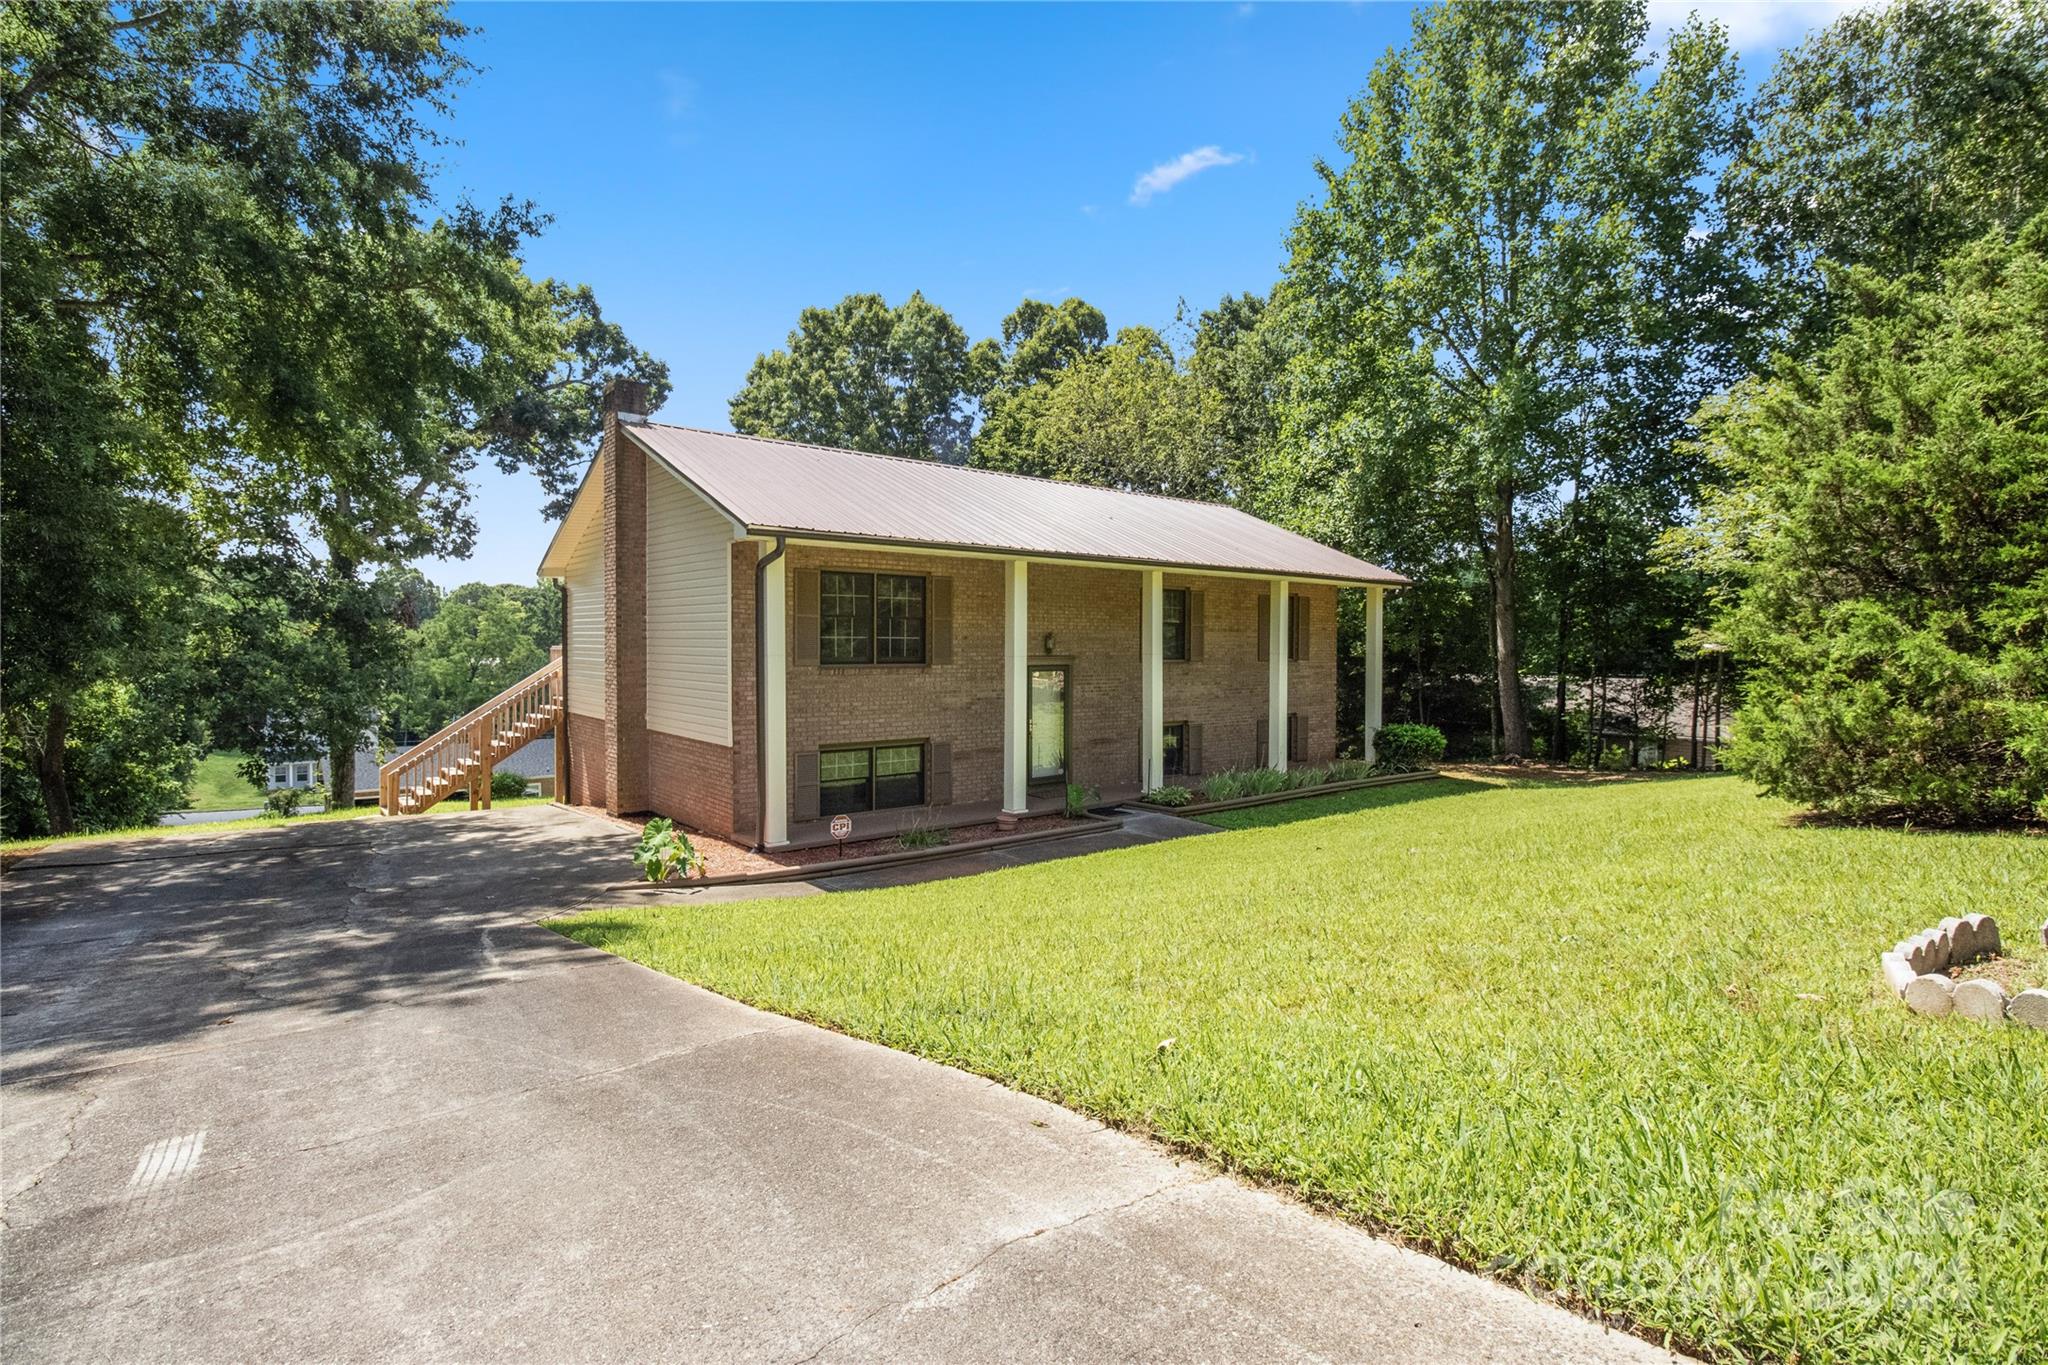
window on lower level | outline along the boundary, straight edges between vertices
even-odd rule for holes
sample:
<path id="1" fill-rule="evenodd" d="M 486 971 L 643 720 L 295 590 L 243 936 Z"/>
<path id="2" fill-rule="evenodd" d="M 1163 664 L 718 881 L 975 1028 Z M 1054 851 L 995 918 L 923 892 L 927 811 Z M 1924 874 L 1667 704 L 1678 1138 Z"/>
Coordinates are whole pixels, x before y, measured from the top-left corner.
<path id="1" fill-rule="evenodd" d="M 1305 739 L 1300 714 L 1291 712 L 1287 718 L 1287 757 L 1290 762 L 1304 761 L 1306 756 L 1305 747 Z"/>
<path id="2" fill-rule="evenodd" d="M 1188 727 L 1184 722 L 1165 726 L 1163 754 L 1165 776 L 1178 776 L 1187 774 L 1187 739 Z"/>
<path id="3" fill-rule="evenodd" d="M 821 751 L 819 755 L 819 807 L 821 816 L 914 806 L 925 803 L 923 744 L 904 744 Z"/>

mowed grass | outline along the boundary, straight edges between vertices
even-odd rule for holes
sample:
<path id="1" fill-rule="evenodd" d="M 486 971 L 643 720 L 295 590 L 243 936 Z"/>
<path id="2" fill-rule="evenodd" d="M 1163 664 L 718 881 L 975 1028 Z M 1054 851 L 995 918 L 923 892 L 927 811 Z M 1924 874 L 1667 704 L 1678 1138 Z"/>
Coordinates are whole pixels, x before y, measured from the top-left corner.
<path id="1" fill-rule="evenodd" d="M 266 792 L 240 776 L 237 770 L 245 755 L 229 751 L 213 751 L 200 761 L 186 790 L 188 804 L 183 809 L 205 812 L 258 808 L 262 806 Z"/>
<path id="2" fill-rule="evenodd" d="M 1911 1016 L 1885 995 L 1875 967 L 1882 948 L 1948 914 L 1991 912 L 2014 942 L 2035 934 L 2048 890 L 2048 838 L 1788 827 L 1785 808 L 1730 777 L 1565 786 L 1448 779 L 1232 813 L 1238 831 L 921 886 L 735 905 L 606 910 L 555 922 L 560 932 L 742 999 L 990 1076 L 1294 1188 L 1367 1225 L 1720 1358 L 2040 1360 L 2048 1340 L 2048 1034 Z"/>

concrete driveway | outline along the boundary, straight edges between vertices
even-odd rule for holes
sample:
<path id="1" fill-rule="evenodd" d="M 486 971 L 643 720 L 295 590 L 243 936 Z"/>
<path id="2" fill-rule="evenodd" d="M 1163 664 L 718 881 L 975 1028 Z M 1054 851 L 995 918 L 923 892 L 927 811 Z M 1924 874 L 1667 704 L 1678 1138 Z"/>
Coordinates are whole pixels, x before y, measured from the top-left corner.
<path id="1" fill-rule="evenodd" d="M 1 1269 L 7 1354 L 16 1359 L 720 1358 L 769 1360 L 1066 1358 L 1661 1359 L 1646 1345 L 1371 1237 L 1052 1106 L 957 1072 L 728 1001 L 538 929 L 534 917 L 582 903 L 621 873 L 630 835 L 558 809 L 523 809 L 482 818 L 379 819 L 44 856 L 7 876 L 0 939 L 5 1078 L 0 1078 Z"/>

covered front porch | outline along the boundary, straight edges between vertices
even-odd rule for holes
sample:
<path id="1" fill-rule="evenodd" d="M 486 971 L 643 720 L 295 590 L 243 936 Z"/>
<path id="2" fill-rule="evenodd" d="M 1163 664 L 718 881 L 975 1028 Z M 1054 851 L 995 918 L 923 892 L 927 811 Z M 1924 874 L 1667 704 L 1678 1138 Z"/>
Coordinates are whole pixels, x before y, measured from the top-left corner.
<path id="1" fill-rule="evenodd" d="M 819 754 L 836 740 L 895 735 L 896 754 L 923 732 L 919 697 L 973 711 L 947 717 L 946 742 L 924 748 L 940 796 L 891 810 L 858 808 L 857 837 L 1019 820 L 1064 809 L 1069 780 L 1086 788 L 1089 805 L 1111 805 L 1200 772 L 1329 757 L 1334 738 L 1336 587 L 1361 587 L 1367 594 L 1369 660 L 1364 743 L 1367 755 L 1380 721 L 1379 666 L 1384 587 L 1224 571 L 933 551 L 898 545 L 867 550 L 790 537 L 787 554 L 765 558 L 760 580 L 758 711 L 762 783 L 760 847 L 799 848 L 830 841 L 829 801 L 821 812 L 817 798 Z M 796 576 L 847 562 L 897 573 L 930 573 L 933 595 L 945 602 L 945 643 L 924 666 L 903 670 L 822 668 L 814 650 L 792 660 L 790 643 L 816 635 L 816 589 L 797 590 Z M 1297 614 L 1305 628 L 1310 596 L 1316 609 L 1314 661 L 1289 646 Z M 816 721 L 844 702 L 851 707 L 843 721 L 822 728 Z M 1208 656 L 1203 654 L 1200 603 L 1209 600 Z M 1209 719 L 1209 765 L 1199 762 L 1203 716 Z M 1306 755 L 1289 721 L 1315 731 Z M 887 773 L 884 748 L 875 749 L 875 772 Z"/>

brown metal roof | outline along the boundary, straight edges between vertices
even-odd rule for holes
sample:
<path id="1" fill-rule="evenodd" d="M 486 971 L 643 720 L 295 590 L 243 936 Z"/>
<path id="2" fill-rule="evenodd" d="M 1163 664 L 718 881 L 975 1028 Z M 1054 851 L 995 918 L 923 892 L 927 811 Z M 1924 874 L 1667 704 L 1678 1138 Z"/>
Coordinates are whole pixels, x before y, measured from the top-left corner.
<path id="1" fill-rule="evenodd" d="M 1043 557 L 1219 570 L 1403 586 L 1405 577 L 1226 506 L 1108 489 L 978 469 L 676 426 L 639 422 L 621 429 L 748 532 L 1011 553 Z"/>

